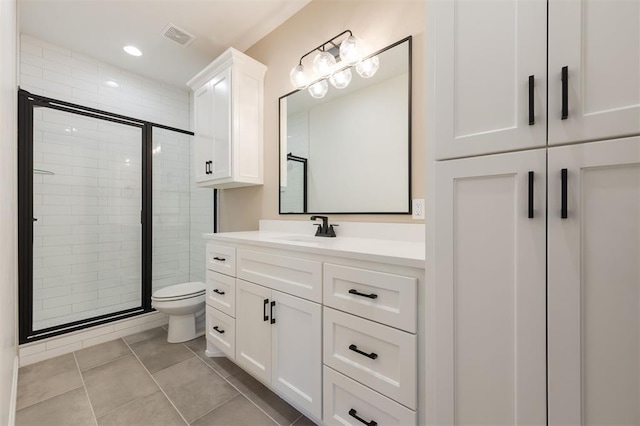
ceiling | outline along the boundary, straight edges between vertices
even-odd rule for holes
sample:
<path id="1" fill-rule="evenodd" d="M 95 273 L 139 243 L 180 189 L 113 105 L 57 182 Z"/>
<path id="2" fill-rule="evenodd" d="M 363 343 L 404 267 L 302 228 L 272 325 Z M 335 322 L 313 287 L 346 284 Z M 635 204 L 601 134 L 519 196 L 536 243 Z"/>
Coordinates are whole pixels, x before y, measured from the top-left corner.
<path id="1" fill-rule="evenodd" d="M 184 89 L 186 82 L 226 49 L 232 47 L 244 51 L 269 33 L 307 4 L 309 0 L 81 0 L 19 0 L 19 16 L 21 33 L 61 46 L 135 73 Z M 195 41 L 188 46 L 184 47 L 162 36 L 162 31 L 170 23 L 195 36 Z M 134 57 L 127 54 L 121 49 L 126 45 L 134 45 L 144 53 L 141 57 Z"/>

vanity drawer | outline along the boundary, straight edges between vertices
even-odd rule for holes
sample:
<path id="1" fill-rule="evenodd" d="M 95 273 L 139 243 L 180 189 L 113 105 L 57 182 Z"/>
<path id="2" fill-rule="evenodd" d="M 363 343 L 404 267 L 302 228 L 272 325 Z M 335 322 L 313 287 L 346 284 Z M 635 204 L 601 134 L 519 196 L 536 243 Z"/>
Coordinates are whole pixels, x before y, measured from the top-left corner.
<path id="1" fill-rule="evenodd" d="M 417 278 L 325 263 L 323 271 L 323 304 L 340 310 L 413 333 L 417 330 Z"/>
<path id="2" fill-rule="evenodd" d="M 324 365 L 323 370 L 323 420 L 326 425 L 339 425 L 362 426 L 362 423 L 369 423 L 374 422 L 378 425 L 398 425 L 407 426 L 417 424 L 416 412 L 407 408 L 339 373 Z M 358 419 L 354 416 L 361 418 L 364 422 Z"/>
<path id="3" fill-rule="evenodd" d="M 364 384 L 412 409 L 417 409 L 417 342 L 416 335 L 411 334 L 348 314 L 325 307 L 324 312 L 323 329 L 324 363 L 338 371 Z"/>
<path id="4" fill-rule="evenodd" d="M 319 303 L 322 303 L 322 263 L 293 257 L 277 255 L 251 250 L 237 249 L 237 277 L 244 280 L 258 284 L 289 294 Z"/>
<path id="5" fill-rule="evenodd" d="M 224 353 L 229 359 L 234 360 L 235 358 L 235 319 L 207 305 L 206 308 L 206 339 L 213 344 Z"/>
<path id="6" fill-rule="evenodd" d="M 207 292 L 206 303 L 228 315 L 235 318 L 235 278 L 208 270 L 206 273 L 206 290 Z"/>
<path id="7" fill-rule="evenodd" d="M 208 243 L 206 247 L 206 265 L 207 269 L 211 270 L 231 276 L 236 276 L 236 249 L 232 247 Z"/>

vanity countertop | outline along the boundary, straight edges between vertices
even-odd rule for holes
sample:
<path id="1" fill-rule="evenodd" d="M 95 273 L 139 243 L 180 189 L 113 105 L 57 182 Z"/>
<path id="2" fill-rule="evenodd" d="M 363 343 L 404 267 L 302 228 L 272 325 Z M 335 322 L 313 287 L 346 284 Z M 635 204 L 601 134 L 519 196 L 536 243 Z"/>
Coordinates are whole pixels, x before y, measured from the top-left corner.
<path id="1" fill-rule="evenodd" d="M 424 268 L 425 254 L 425 242 L 402 241 L 382 239 L 346 237 L 329 238 L 286 232 L 262 231 L 248 231 L 246 232 L 228 232 L 202 235 L 205 239 L 209 240 L 241 244 L 249 244 L 280 249 L 286 249 L 326 255 L 345 257 L 362 260 L 389 263 L 418 268 Z"/>

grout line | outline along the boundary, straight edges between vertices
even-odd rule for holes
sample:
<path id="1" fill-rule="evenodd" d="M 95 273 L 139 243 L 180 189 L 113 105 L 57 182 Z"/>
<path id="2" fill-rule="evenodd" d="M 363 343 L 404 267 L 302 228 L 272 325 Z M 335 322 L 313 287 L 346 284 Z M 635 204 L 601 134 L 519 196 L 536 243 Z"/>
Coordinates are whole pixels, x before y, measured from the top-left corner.
<path id="1" fill-rule="evenodd" d="M 76 366 L 78 370 L 81 380 L 83 389 L 84 389 L 86 397 L 90 407 L 94 421 L 96 426 L 98 425 L 97 418 L 90 398 L 88 394 L 88 390 L 87 390 L 83 375 L 78 362 L 75 351 L 73 352 L 72 352 Z"/>
<path id="2" fill-rule="evenodd" d="M 212 412 L 238 397 L 245 397 L 241 393 L 237 393 L 237 394 L 233 396 L 227 400 L 221 403 L 212 409 L 206 412 L 193 421 L 192 423 L 194 423 Z"/>
<path id="3" fill-rule="evenodd" d="M 133 355 L 138 361 L 160 390 L 182 419 L 185 423 L 188 426 L 189 422 L 185 418 L 165 392 L 164 390 L 149 371 L 139 358 L 135 352 L 126 341 L 122 339 L 127 346 L 131 351 Z"/>
<path id="4" fill-rule="evenodd" d="M 253 399 L 248 396 L 226 378 L 203 359 L 194 351 L 185 344 L 182 344 L 190 351 L 202 362 L 209 368 L 217 374 L 235 389 L 237 390 L 239 394 L 243 396 L 277 425 L 280 426 L 286 426 L 282 425 L 278 422 L 270 415 L 254 402 Z M 233 376 L 232 373 L 229 377 Z M 205 345 L 206 343 L 206 337 L 205 339 Z M 230 361 L 235 364 L 233 361 L 229 360 Z"/>
<path id="5" fill-rule="evenodd" d="M 295 424 L 296 423 L 305 415 L 301 414 L 300 417 L 299 417 L 294 421 L 292 422 L 290 426 L 294 426 Z"/>

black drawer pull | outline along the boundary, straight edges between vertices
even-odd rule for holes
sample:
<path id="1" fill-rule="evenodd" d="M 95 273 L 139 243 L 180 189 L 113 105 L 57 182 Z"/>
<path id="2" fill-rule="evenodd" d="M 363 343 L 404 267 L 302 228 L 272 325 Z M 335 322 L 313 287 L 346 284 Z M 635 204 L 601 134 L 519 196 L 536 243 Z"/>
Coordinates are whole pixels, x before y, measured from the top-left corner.
<path id="1" fill-rule="evenodd" d="M 561 73 L 562 85 L 562 114 L 561 119 L 564 120 L 568 118 L 568 67 L 564 66 Z"/>
<path id="2" fill-rule="evenodd" d="M 224 295 L 226 293 L 223 291 L 221 291 L 217 289 L 214 289 L 213 292 L 216 293 L 220 295 Z"/>
<path id="3" fill-rule="evenodd" d="M 349 410 L 349 415 L 353 417 L 364 424 L 370 426 L 377 426 L 377 421 L 376 423 L 373 419 L 369 422 L 366 421 L 357 415 L 357 411 L 353 408 Z"/>
<path id="4" fill-rule="evenodd" d="M 567 219 L 568 215 L 567 189 L 568 179 L 568 173 L 567 169 L 561 169 L 561 219 Z"/>
<path id="5" fill-rule="evenodd" d="M 267 314 L 266 310 L 269 303 L 269 301 L 268 299 L 264 299 L 263 304 L 264 302 L 263 309 L 263 321 L 267 321 L 269 320 L 269 316 Z"/>
<path id="6" fill-rule="evenodd" d="M 528 90 L 529 88 L 529 125 L 534 125 L 535 123 L 535 117 L 534 96 L 535 80 L 534 75 L 530 75 L 528 81 L 529 85 Z"/>
<path id="7" fill-rule="evenodd" d="M 214 330 L 221 334 L 224 334 L 225 332 L 225 331 L 218 328 L 218 326 L 214 326 L 213 329 Z"/>
<path id="8" fill-rule="evenodd" d="M 528 218 L 530 219 L 534 218 L 534 172 L 529 170 L 528 175 Z"/>
<path id="9" fill-rule="evenodd" d="M 226 261 L 226 258 L 215 257 L 212 259 L 223 262 Z"/>
<path id="10" fill-rule="evenodd" d="M 358 349 L 356 345 L 352 344 L 349 347 L 349 349 L 353 351 L 369 358 L 375 360 L 378 356 L 377 354 L 373 352 L 369 354 Z"/>
<path id="11" fill-rule="evenodd" d="M 375 299 L 379 296 L 376 294 L 367 294 L 361 293 L 354 289 L 351 289 L 347 292 L 350 294 L 358 295 L 359 296 L 368 298 L 373 299 Z"/>
<path id="12" fill-rule="evenodd" d="M 273 313 L 273 309 L 276 303 L 275 301 L 271 301 L 270 306 L 270 311 L 271 319 L 270 323 L 273 324 L 277 323 L 276 322 L 276 318 L 275 320 Z"/>

